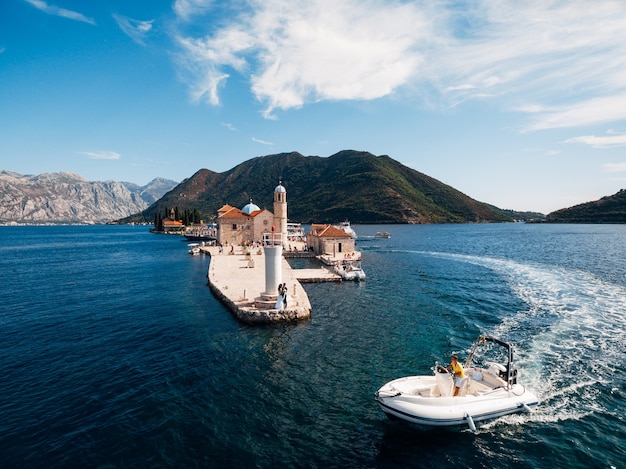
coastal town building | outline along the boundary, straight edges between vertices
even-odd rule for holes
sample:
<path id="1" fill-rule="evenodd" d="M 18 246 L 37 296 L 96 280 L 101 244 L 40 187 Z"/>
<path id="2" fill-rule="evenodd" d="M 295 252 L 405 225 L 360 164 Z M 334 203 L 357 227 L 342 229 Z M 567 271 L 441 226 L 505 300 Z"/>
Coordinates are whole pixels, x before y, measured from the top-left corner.
<path id="1" fill-rule="evenodd" d="M 313 224 L 306 236 L 309 249 L 312 249 L 316 255 L 326 255 L 335 257 L 339 257 L 343 254 L 349 254 L 355 252 L 355 242 L 354 238 L 343 230 L 335 226 L 327 224 Z"/>
<path id="2" fill-rule="evenodd" d="M 172 208 L 168 217 L 164 218 L 162 221 L 162 231 L 165 233 L 180 233 L 185 231 L 185 227 L 181 220 L 177 220 L 175 214 L 175 210 Z"/>
<path id="3" fill-rule="evenodd" d="M 286 190 L 280 182 L 274 191 L 274 213 L 266 209 L 261 209 L 251 201 L 240 209 L 226 204 L 218 210 L 216 222 L 217 223 L 218 243 L 224 245 L 231 244 L 236 245 L 249 244 L 262 241 L 273 233 L 282 235 L 283 241 L 287 236 L 287 211 Z"/>

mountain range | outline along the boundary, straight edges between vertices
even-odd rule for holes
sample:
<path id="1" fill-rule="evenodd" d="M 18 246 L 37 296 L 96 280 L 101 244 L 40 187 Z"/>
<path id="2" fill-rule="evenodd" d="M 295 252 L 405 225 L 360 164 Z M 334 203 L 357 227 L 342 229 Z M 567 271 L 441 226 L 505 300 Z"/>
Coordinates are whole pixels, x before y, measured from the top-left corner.
<path id="1" fill-rule="evenodd" d="M 184 181 L 143 212 L 121 221 L 153 221 L 156 212 L 165 214 L 167 208 L 197 209 L 206 221 L 215 215 L 218 208 L 225 204 L 241 208 L 251 200 L 259 207 L 273 209 L 273 189 L 280 181 L 287 189 L 289 219 L 304 223 L 318 222 L 322 223 L 349 220 L 354 223 L 451 223 L 512 221 L 513 217 L 496 207 L 475 200 L 453 188 L 424 174 L 405 166 L 386 155 L 378 156 L 362 151 L 345 150 L 328 157 L 304 156 L 296 152 L 276 154 L 252 158 L 223 173 L 202 169 Z"/>
<path id="2" fill-rule="evenodd" d="M 143 187 L 132 183 L 109 181 L 100 182 L 89 181 L 76 174 L 67 172 L 53 173 L 45 173 L 38 175 L 24 175 L 8 171 L 0 171 L 0 223 L 19 223 L 32 224 L 37 223 L 52 224 L 75 223 L 100 224 L 114 221 L 142 211 L 159 199 L 162 195 L 176 186 L 177 182 L 160 178 L 156 178 Z"/>
<path id="3" fill-rule="evenodd" d="M 559 223 L 626 223 L 626 189 L 599 200 L 556 211 L 545 216 L 539 213 L 506 210 L 478 201 L 439 181 L 405 166 L 386 155 L 376 156 L 368 152 L 345 150 L 328 157 L 304 156 L 296 152 L 260 156 L 246 161 L 221 174 L 203 168 L 179 184 L 172 180 L 157 178 L 144 186 L 126 182 L 104 181 L 89 181 L 76 174 L 66 172 L 23 175 L 8 171 L 0 171 L 0 224 L 14 223 L 59 224 L 64 223 L 153 222 L 156 214 L 165 215 L 166 209 L 197 210 L 205 221 L 211 221 L 219 207 L 226 204 L 241 207 L 251 201 L 262 208 L 273 209 L 273 189 L 280 181 L 287 189 L 290 221 L 332 223 L 347 220 L 356 223 L 442 223 L 497 222 L 520 220 Z"/>

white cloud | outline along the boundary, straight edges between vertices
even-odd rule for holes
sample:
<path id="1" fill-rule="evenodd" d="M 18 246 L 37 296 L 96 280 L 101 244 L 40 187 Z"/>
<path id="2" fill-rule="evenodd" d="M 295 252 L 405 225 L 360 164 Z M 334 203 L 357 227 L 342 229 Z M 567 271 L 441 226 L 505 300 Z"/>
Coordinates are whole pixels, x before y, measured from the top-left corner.
<path id="1" fill-rule="evenodd" d="M 237 129 L 233 124 L 229 123 L 222 123 L 221 125 L 232 131 L 237 131 Z"/>
<path id="2" fill-rule="evenodd" d="M 274 109 L 287 109 L 302 106 L 305 102 L 346 99 L 373 99 L 388 95 L 415 75 L 423 59 L 414 47 L 418 42 L 427 40 L 433 34 L 429 23 L 414 5 L 395 2 L 344 0 L 295 1 L 287 0 L 269 0 L 262 2 L 252 2 L 253 14 L 238 16 L 234 22 L 199 39 L 180 36 L 179 43 L 185 52 L 185 66 L 196 76 L 194 96 L 203 97 L 213 104 L 219 103 L 216 87 L 230 76 L 224 70 L 229 68 L 249 76 L 252 92 L 267 106 L 265 114 L 269 118 Z"/>
<path id="3" fill-rule="evenodd" d="M 49 4 L 43 0 L 24 0 L 28 3 L 40 10 L 48 14 L 54 15 L 70 19 L 87 23 L 92 25 L 96 24 L 94 20 L 85 16 L 80 13 L 55 6 Z"/>
<path id="4" fill-rule="evenodd" d="M 626 119 L 626 92 L 623 94 L 616 94 L 609 96 L 597 97 L 552 108 L 546 108 L 543 113 L 536 115 L 532 124 L 528 125 L 528 130 L 541 130 L 545 129 L 574 127 L 619 121 Z"/>
<path id="5" fill-rule="evenodd" d="M 213 0 L 176 0 L 173 5 L 173 9 L 179 19 L 186 21 L 190 18 L 195 15 L 203 14 L 210 9 L 213 3 Z"/>
<path id="6" fill-rule="evenodd" d="M 593 135 L 574 137 L 566 140 L 562 143 L 580 143 L 592 146 L 592 147 L 601 148 L 617 146 L 626 145 L 626 134 L 611 134 L 604 136 L 597 136 Z"/>
<path id="7" fill-rule="evenodd" d="M 153 20 L 137 20 L 116 14 L 112 14 L 113 17 L 121 30 L 135 42 L 143 46 L 146 35 L 151 31 Z"/>
<path id="8" fill-rule="evenodd" d="M 621 40 L 626 26 L 626 2 L 610 0 L 555 0 L 510 2 L 506 0 L 479 0 L 472 2 L 408 2 L 394 0 L 243 0 L 225 22 L 201 22 L 194 27 L 205 27 L 205 33 L 195 37 L 180 30 L 176 38 L 183 52 L 181 62 L 189 74 L 194 96 L 219 105 L 219 90 L 233 73 L 241 74 L 249 80 L 251 90 L 265 107 L 264 116 L 271 117 L 275 110 L 297 108 L 305 104 L 326 100 L 373 100 L 400 92 L 447 106 L 455 106 L 467 100 L 499 98 L 506 110 L 528 113 L 532 119 L 526 130 L 569 127 L 626 119 L 626 41 Z M 192 23 L 195 14 L 203 14 L 216 5 L 210 0 L 177 0 L 174 6 L 177 16 Z"/>
<path id="9" fill-rule="evenodd" d="M 81 154 L 86 156 L 91 159 L 110 160 L 117 160 L 121 158 L 121 154 L 111 151 L 102 151 L 98 152 L 81 152 Z"/>
<path id="10" fill-rule="evenodd" d="M 609 172 L 626 172 L 626 163 L 607 163 L 603 165 L 603 169 Z"/>
<path id="11" fill-rule="evenodd" d="M 286 109 L 321 100 L 369 100 L 387 96 L 416 76 L 424 59 L 416 46 L 421 42 L 426 42 L 433 32 L 423 13 L 410 4 L 352 1 L 323 0 L 316 2 L 270 2 L 267 10 L 258 13 L 252 25 L 259 49 L 257 59 L 261 66 L 252 77 L 252 90 L 260 100 L 267 103 L 266 115 L 270 115 L 274 109 Z"/>
<path id="12" fill-rule="evenodd" d="M 206 41 L 186 38 L 179 38 L 179 44 L 184 51 L 180 56 L 182 66 L 189 76 L 190 85 L 193 99 L 197 101 L 203 100 L 213 105 L 219 105 L 218 87 L 231 75 L 222 71 L 220 66 L 228 65 L 235 69 L 242 68 L 245 64 L 244 60 L 238 58 L 229 52 L 229 38 L 222 38 L 214 45 L 208 45 Z M 230 46 L 240 43 L 237 39 L 244 39 L 242 34 L 230 36 Z"/>
<path id="13" fill-rule="evenodd" d="M 252 140 L 255 142 L 265 145 L 273 145 L 273 143 L 259 139 L 253 137 Z"/>

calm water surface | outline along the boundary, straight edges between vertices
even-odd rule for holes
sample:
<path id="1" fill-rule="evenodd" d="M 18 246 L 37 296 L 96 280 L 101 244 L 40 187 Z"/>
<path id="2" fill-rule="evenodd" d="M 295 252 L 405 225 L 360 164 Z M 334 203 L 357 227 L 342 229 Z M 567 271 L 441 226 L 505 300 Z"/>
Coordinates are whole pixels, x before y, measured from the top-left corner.
<path id="1" fill-rule="evenodd" d="M 497 225 L 389 226 L 355 226 L 368 280 L 356 283 L 306 285 L 313 309 L 312 320 L 299 324 L 253 327 L 238 323 L 206 287 L 207 256 L 189 256 L 181 238 L 148 234 L 146 227 L 0 227 L 0 459 L 3 467 L 381 467 L 479 467 L 574 467 L 625 468 L 626 354 L 626 225 L 545 225 L 501 224 Z M 404 375 L 429 373 L 435 361 L 447 362 L 452 351 L 466 356 L 475 337 L 484 332 L 515 342 L 521 378 L 543 401 L 535 413 L 510 416 L 480 425 L 476 435 L 465 429 L 428 431 L 386 420 L 372 396 L 383 383 Z M 375 239 L 375 231 L 391 231 L 392 239 Z"/>

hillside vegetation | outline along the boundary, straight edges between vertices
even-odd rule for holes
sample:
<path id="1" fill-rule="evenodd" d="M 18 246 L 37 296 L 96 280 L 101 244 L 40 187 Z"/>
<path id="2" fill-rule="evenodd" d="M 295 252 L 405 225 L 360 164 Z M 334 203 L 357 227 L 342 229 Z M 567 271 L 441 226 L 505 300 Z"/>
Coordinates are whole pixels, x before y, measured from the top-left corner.
<path id="1" fill-rule="evenodd" d="M 621 190 L 613 195 L 604 197 L 596 201 L 581 204 L 568 208 L 559 210 L 551 213 L 546 216 L 546 221 L 550 223 L 626 223 L 626 190 Z"/>
<path id="2" fill-rule="evenodd" d="M 163 213 L 168 206 L 200 211 L 205 221 L 210 220 L 220 206 L 227 204 L 242 208 L 251 198 L 258 207 L 273 210 L 273 189 L 281 180 L 287 191 L 289 219 L 305 223 L 349 220 L 354 223 L 451 223 L 512 221 L 511 217 L 497 208 L 474 200 L 451 187 L 426 175 L 407 167 L 387 156 L 376 156 L 366 152 L 346 150 L 329 157 L 304 156 L 296 152 L 270 155 L 253 158 L 223 173 L 202 169 L 181 183 L 149 208 L 125 221 L 153 221 L 155 212 Z"/>

